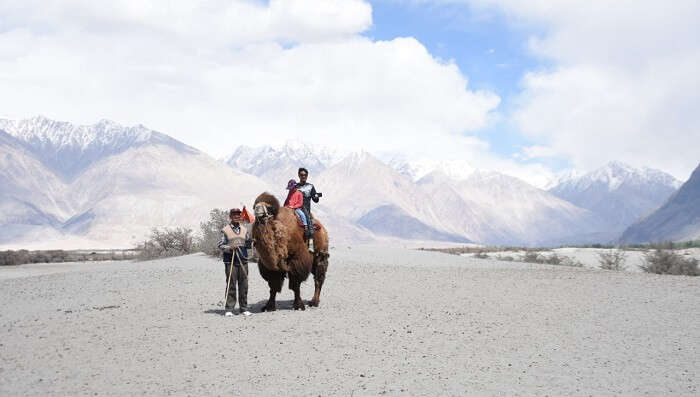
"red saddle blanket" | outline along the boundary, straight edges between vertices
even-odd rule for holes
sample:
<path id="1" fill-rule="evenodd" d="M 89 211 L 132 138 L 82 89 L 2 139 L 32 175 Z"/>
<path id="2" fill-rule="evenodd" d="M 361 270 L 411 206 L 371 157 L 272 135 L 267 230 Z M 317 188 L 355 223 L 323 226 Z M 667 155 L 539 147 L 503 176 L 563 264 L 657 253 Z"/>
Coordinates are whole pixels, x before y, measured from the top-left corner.
<path id="1" fill-rule="evenodd" d="M 304 228 L 303 222 L 302 221 L 299 215 L 295 212 L 294 212 L 297 222 L 298 226 L 302 228 Z M 319 230 L 321 229 L 321 225 L 319 224 L 314 220 L 314 230 Z"/>

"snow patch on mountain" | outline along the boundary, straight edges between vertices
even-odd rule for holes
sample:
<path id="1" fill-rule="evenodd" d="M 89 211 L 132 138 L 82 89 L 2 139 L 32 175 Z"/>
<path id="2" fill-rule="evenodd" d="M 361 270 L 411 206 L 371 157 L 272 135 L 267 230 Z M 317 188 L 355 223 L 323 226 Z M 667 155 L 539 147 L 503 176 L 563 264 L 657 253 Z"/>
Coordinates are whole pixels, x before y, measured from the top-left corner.
<path id="1" fill-rule="evenodd" d="M 548 190 L 553 194 L 576 205 L 590 210 L 596 213 L 603 219 L 607 220 L 609 229 L 620 232 L 637 220 L 657 208 L 682 184 L 672 176 L 661 171 L 648 168 L 636 168 L 620 162 L 613 161 L 600 168 L 586 174 L 563 179 L 555 186 Z"/>
<path id="2" fill-rule="evenodd" d="M 95 162 L 112 155 L 118 154 L 133 147 L 146 144 L 161 144 L 168 145 L 183 151 L 196 152 L 196 150 L 168 136 L 149 129 L 141 125 L 126 127 L 112 121 L 104 119 L 95 124 L 89 125 L 76 125 L 68 122 L 56 121 L 41 116 L 28 119 L 20 120 L 0 119 L 0 129 L 15 137 L 27 149 L 33 152 L 40 161 L 63 178 L 68 180 L 72 179 Z"/>
<path id="3" fill-rule="evenodd" d="M 574 171 L 570 171 L 557 181 L 556 186 L 552 186 L 552 190 L 559 191 L 569 189 L 584 190 L 595 185 L 605 186 L 609 192 L 619 189 L 624 184 L 637 186 L 660 185 L 666 186 L 676 189 L 680 187 L 682 182 L 670 175 L 662 171 L 646 167 L 636 168 L 627 164 L 617 161 L 612 161 L 600 168 L 585 174 Z"/>
<path id="4" fill-rule="evenodd" d="M 438 171 L 443 173 L 454 180 L 463 180 L 469 177 L 475 170 L 471 163 L 465 160 L 438 160 L 427 158 L 414 158 L 398 153 L 390 153 L 384 152 L 377 155 L 379 159 L 401 174 L 407 176 L 413 180 L 416 181 L 433 172 Z"/>

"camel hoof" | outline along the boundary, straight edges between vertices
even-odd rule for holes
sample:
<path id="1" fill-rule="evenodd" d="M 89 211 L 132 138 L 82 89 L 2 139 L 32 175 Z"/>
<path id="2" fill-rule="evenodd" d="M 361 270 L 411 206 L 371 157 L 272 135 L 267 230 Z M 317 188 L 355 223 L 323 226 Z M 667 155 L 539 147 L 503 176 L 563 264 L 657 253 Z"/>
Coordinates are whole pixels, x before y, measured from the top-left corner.
<path id="1" fill-rule="evenodd" d="M 295 310 L 305 310 L 305 306 L 303 302 L 304 301 L 299 301 L 294 303 L 293 308 Z"/>
<path id="2" fill-rule="evenodd" d="M 271 304 L 269 303 L 260 310 L 263 312 L 269 312 L 276 311 L 276 308 L 274 304 Z"/>
<path id="3" fill-rule="evenodd" d="M 308 303 L 308 305 L 311 307 L 318 307 L 319 305 L 319 301 L 311 300 Z"/>

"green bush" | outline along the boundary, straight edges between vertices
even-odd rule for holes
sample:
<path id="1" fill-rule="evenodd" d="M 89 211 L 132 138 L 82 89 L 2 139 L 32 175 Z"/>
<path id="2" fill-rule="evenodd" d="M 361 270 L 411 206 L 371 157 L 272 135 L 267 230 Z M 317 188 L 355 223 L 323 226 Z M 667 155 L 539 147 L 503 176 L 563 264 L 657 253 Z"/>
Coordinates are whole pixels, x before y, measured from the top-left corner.
<path id="1" fill-rule="evenodd" d="M 698 268 L 698 260 L 693 258 L 685 258 L 681 255 L 673 251 L 661 249 L 658 249 L 644 254 L 643 264 L 641 266 L 642 270 L 648 273 L 678 275 L 696 276 L 700 275 L 700 271 Z"/>

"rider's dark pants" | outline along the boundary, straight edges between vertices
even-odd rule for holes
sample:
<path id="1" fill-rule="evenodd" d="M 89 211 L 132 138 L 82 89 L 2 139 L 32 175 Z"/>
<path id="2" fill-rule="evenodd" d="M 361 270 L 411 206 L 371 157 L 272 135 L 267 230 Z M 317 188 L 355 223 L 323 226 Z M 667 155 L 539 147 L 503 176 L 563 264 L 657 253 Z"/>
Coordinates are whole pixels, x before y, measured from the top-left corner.
<path id="1" fill-rule="evenodd" d="M 309 209 L 302 207 L 301 210 L 303 211 L 307 221 L 306 230 L 306 232 L 309 237 L 309 238 L 313 238 L 313 234 L 314 230 L 313 225 L 313 220 L 310 213 Z"/>

